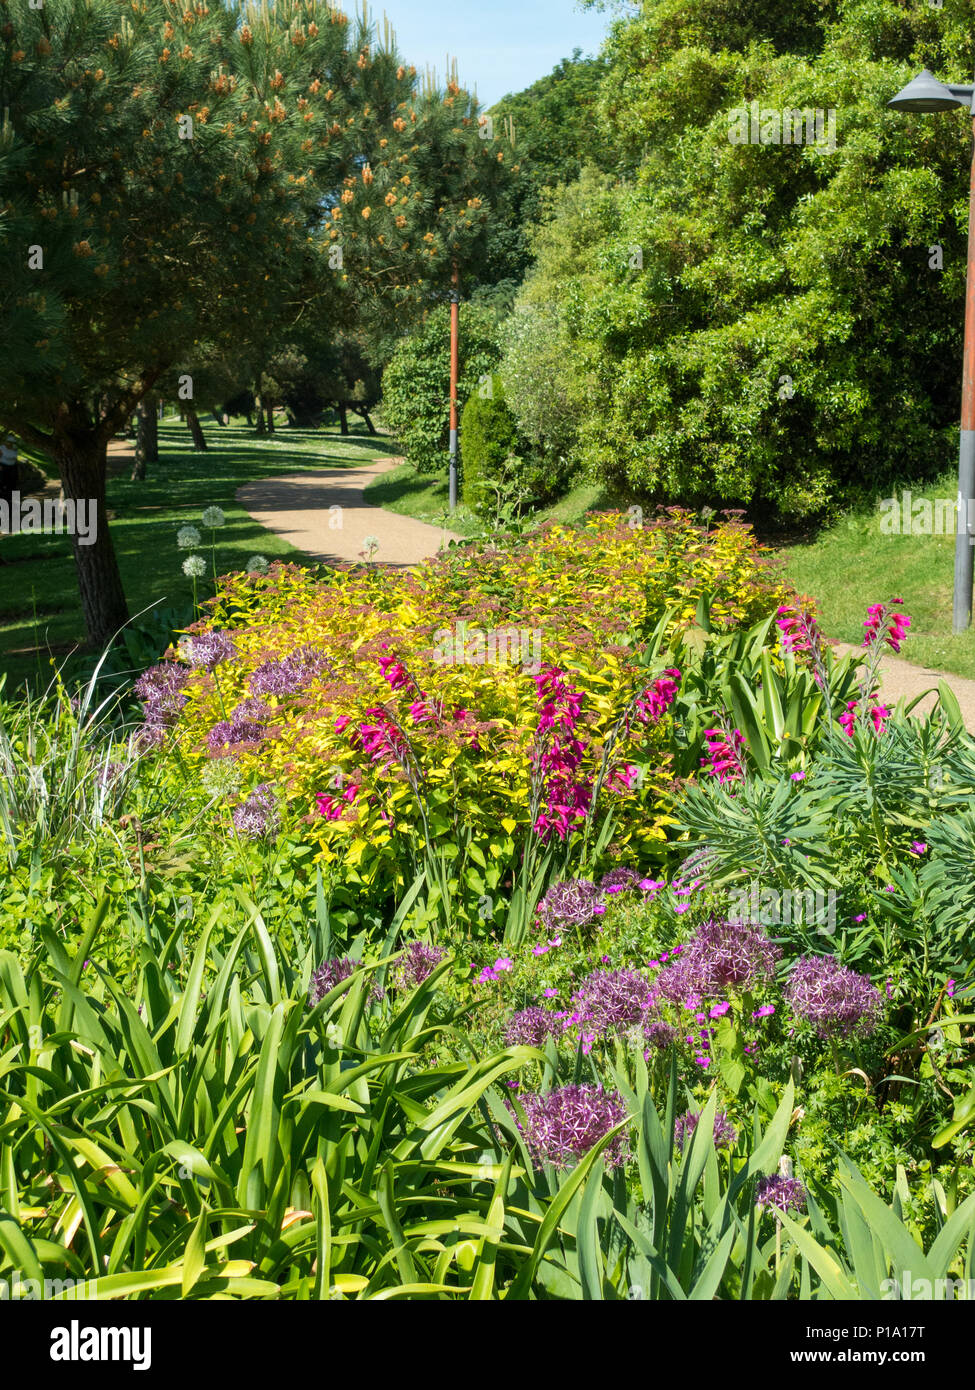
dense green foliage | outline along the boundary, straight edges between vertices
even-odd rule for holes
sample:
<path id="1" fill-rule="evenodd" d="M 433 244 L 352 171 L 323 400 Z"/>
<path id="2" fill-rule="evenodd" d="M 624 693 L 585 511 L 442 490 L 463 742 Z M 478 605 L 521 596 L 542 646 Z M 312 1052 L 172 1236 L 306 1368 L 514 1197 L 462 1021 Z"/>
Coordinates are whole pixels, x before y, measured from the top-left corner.
<path id="1" fill-rule="evenodd" d="M 383 375 L 383 421 L 397 438 L 408 461 L 421 472 L 429 473 L 446 470 L 449 445 L 450 365 L 450 309 L 441 304 L 429 312 L 415 331 L 400 341 Z M 494 369 L 500 356 L 497 344 L 497 311 L 489 305 L 476 301 L 463 305 L 460 312 L 458 402 L 460 411 Z"/>
<path id="2" fill-rule="evenodd" d="M 500 378 L 495 372 L 469 398 L 460 417 L 463 442 L 462 464 L 463 496 L 465 504 L 476 513 L 482 511 L 496 499 L 496 484 L 500 486 L 504 483 L 507 461 L 516 456 L 519 441 L 514 419 L 505 400 Z"/>
<path id="3" fill-rule="evenodd" d="M 745 503 L 793 517 L 812 515 L 862 488 L 941 468 L 957 409 L 970 130 L 956 113 L 904 117 L 884 104 L 921 65 L 947 80 L 968 81 L 975 58 L 968 5 L 904 7 L 887 0 L 823 3 L 800 17 L 794 9 L 645 0 L 636 16 L 618 21 L 606 52 L 599 102 L 606 134 L 619 151 L 626 176 L 616 182 L 593 174 L 555 194 L 534 238 L 536 263 L 518 303 L 544 314 L 556 339 L 557 390 L 579 413 L 572 458 L 594 478 L 661 500 Z M 734 112 L 757 112 L 822 111 L 822 142 L 764 143 Z M 526 433 L 536 405 L 510 396 Z M 765 124 L 766 141 L 775 138 L 775 119 Z"/>

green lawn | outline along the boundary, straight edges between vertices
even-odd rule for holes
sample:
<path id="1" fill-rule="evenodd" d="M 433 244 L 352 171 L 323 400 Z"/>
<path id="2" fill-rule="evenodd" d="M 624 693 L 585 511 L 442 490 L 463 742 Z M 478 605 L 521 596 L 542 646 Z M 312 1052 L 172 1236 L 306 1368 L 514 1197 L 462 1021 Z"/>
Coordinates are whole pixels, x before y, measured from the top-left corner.
<path id="1" fill-rule="evenodd" d="M 179 526 L 198 522 L 202 508 L 213 503 L 224 510 L 228 523 L 218 532 L 217 565 L 225 571 L 243 567 L 254 553 L 269 558 L 304 558 L 301 553 L 254 522 L 235 500 L 236 489 L 252 479 L 319 467 L 360 466 L 392 452 L 389 436 L 354 432 L 342 439 L 337 427 L 323 430 L 279 429 L 273 438 L 259 438 L 242 422 L 222 428 L 203 419 L 209 450 L 196 453 L 186 426 L 175 420 L 160 425 L 160 459 L 144 482 L 130 482 L 131 462 L 110 463 L 108 518 L 132 615 L 160 601 L 164 607 L 189 604 L 193 589 L 180 568 L 186 553 L 178 550 L 174 540 Z M 0 538 L 0 632 L 0 672 L 7 675 L 9 687 L 48 676 L 52 657 L 59 663 L 84 640 L 84 631 L 69 537 L 26 535 Z M 54 474 L 49 462 L 38 460 L 50 478 Z"/>
<path id="2" fill-rule="evenodd" d="M 365 491 L 366 500 L 370 503 L 433 525 L 444 526 L 460 535 L 468 536 L 482 531 L 483 523 L 461 503 L 451 515 L 448 510 L 448 483 L 445 475 L 418 474 L 410 464 L 404 464 L 370 484 Z M 607 505 L 603 491 L 598 485 L 580 484 L 554 505 L 539 512 L 539 519 L 571 523 L 579 520 L 587 510 Z"/>
<path id="3" fill-rule="evenodd" d="M 867 605 L 894 597 L 902 598 L 913 623 L 901 654 L 905 659 L 966 677 L 975 677 L 975 629 L 956 636 L 951 633 L 954 535 L 888 535 L 882 533 L 880 506 L 851 512 L 809 542 L 793 544 L 786 551 L 786 576 L 800 592 L 816 596 L 821 602 L 824 628 L 830 637 L 857 644 L 862 638 Z M 954 499 L 958 481 L 952 472 L 933 483 L 911 487 L 913 499 Z"/>

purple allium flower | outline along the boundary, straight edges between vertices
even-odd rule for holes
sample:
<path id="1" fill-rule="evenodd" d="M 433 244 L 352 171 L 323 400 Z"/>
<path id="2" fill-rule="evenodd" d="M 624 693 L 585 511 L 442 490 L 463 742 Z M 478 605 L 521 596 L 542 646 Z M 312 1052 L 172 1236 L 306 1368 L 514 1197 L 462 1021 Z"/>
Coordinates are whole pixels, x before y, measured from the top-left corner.
<path id="1" fill-rule="evenodd" d="M 347 955 L 329 959 L 314 971 L 311 977 L 308 997 L 309 1007 L 313 1007 L 340 983 L 351 976 L 360 964 Z M 374 980 L 370 988 L 370 998 L 377 1000 L 383 997 L 384 991 Z"/>
<path id="2" fill-rule="evenodd" d="M 236 647 L 232 637 L 228 633 L 216 630 L 193 635 L 186 642 L 183 654 L 190 666 L 212 671 L 217 665 L 233 659 L 237 654 Z"/>
<path id="3" fill-rule="evenodd" d="M 834 955 L 818 957 L 801 957 L 793 966 L 784 995 L 797 1017 L 809 1022 L 820 1038 L 848 1037 L 853 1034 L 864 1036 L 873 1033 L 881 1021 L 883 1013 L 883 998 L 869 978 L 841 965 Z"/>
<path id="4" fill-rule="evenodd" d="M 595 1085 L 570 1084 L 542 1094 L 532 1093 L 524 1095 L 521 1100 L 525 1115 L 524 1137 L 529 1150 L 536 1162 L 548 1162 L 562 1170 L 580 1159 L 616 1125 L 627 1117 L 626 1106 L 617 1092 L 608 1092 Z M 617 1167 L 628 1156 L 625 1135 L 620 1132 L 608 1145 L 603 1154 L 607 1169 Z"/>
<path id="5" fill-rule="evenodd" d="M 139 735 L 139 741 L 143 747 L 157 746 L 165 741 L 165 729 L 175 723 L 188 697 L 182 692 L 190 673 L 185 668 L 173 662 L 164 662 L 148 669 L 134 684 L 135 695 L 143 702 L 143 725 Z"/>
<path id="6" fill-rule="evenodd" d="M 643 880 L 640 874 L 631 869 L 623 867 L 618 867 L 606 873 L 600 880 L 599 887 L 603 892 L 616 893 L 624 890 L 638 888 Z"/>
<path id="7" fill-rule="evenodd" d="M 207 746 L 211 755 L 216 755 L 224 748 L 247 744 L 256 744 L 263 740 L 266 732 L 264 724 L 246 719 L 238 720 L 236 718 L 230 721 L 220 721 L 209 730 L 207 736 Z"/>
<path id="8" fill-rule="evenodd" d="M 732 1147 L 737 1141 L 737 1132 L 724 1112 L 718 1111 L 714 1115 L 713 1130 L 715 1148 Z M 677 1119 L 675 1126 L 675 1140 L 681 1153 L 694 1131 L 700 1118 L 700 1112 L 689 1111 Z"/>
<path id="9" fill-rule="evenodd" d="M 651 1049 L 661 1050 L 675 1043 L 678 1036 L 677 1031 L 672 1025 L 661 1019 L 649 1016 L 644 1019 L 643 1033 Z M 649 1061 L 649 1054 L 645 1052 L 645 1056 Z"/>
<path id="10" fill-rule="evenodd" d="M 700 927 L 695 937 L 682 948 L 678 960 L 672 960 L 656 975 L 655 986 L 667 998 L 676 1003 L 685 1003 L 689 998 L 722 995 L 730 988 L 751 990 L 771 980 L 781 952 L 759 928 L 748 922 L 730 922 L 720 919 L 711 919 Z"/>
<path id="11" fill-rule="evenodd" d="M 554 884 L 539 903 L 537 914 L 540 930 L 555 932 L 569 928 L 580 928 L 590 925 L 605 907 L 602 891 L 589 880 L 579 879 Z"/>
<path id="12" fill-rule="evenodd" d="M 638 972 L 622 969 L 596 971 L 586 978 L 573 998 L 577 1007 L 578 1021 L 586 1025 L 588 1031 L 602 1033 L 615 1028 L 624 1028 L 640 1023 L 653 1005 L 655 996 L 648 982 Z"/>
<path id="13" fill-rule="evenodd" d="M 397 989 L 404 990 L 416 988 L 427 979 L 446 954 L 444 949 L 416 940 L 409 944 L 405 953 L 394 971 L 394 981 Z"/>
<path id="14" fill-rule="evenodd" d="M 238 833 L 248 838 L 259 838 L 273 833 L 278 829 L 279 821 L 273 789 L 269 783 L 263 783 L 258 786 L 243 803 L 234 808 L 232 815 L 233 823 Z"/>
<path id="15" fill-rule="evenodd" d="M 792 1210 L 801 1211 L 805 1208 L 806 1196 L 803 1184 L 796 1178 L 775 1174 L 758 1180 L 755 1194 L 756 1202 L 763 1206 L 773 1206 L 782 1211 Z"/>
<path id="16" fill-rule="evenodd" d="M 298 649 L 283 659 L 265 662 L 252 673 L 248 684 L 253 696 L 271 695 L 281 697 L 294 693 L 308 685 L 313 678 L 329 665 L 324 654 L 306 646 Z"/>
<path id="17" fill-rule="evenodd" d="M 504 1034 L 506 1044 L 510 1046 L 523 1045 L 540 1048 L 546 1039 L 560 1031 L 558 1021 L 552 1012 L 539 1006 L 531 1006 L 512 1015 Z"/>

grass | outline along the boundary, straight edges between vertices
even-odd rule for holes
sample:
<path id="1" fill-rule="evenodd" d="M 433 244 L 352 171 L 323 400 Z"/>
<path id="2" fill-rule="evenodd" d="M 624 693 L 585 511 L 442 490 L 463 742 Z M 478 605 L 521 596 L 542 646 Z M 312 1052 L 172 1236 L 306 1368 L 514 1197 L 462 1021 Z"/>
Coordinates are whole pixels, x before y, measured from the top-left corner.
<path id="1" fill-rule="evenodd" d="M 448 484 L 445 475 L 418 474 L 410 464 L 403 464 L 370 484 L 365 491 L 366 500 L 374 505 L 437 526 L 446 526 L 455 533 L 465 536 L 481 533 L 484 524 L 461 502 L 453 514 L 448 511 Z M 607 505 L 603 489 L 598 485 L 587 483 L 578 485 L 555 504 L 538 512 L 539 519 L 571 523 L 578 521 L 588 510 Z"/>
<path id="2" fill-rule="evenodd" d="M 452 515 L 449 511 L 448 479 L 445 475 L 418 474 L 410 464 L 402 464 L 369 484 L 363 493 L 367 502 L 404 516 L 450 530 L 464 536 L 472 535 L 481 530 L 481 524 L 471 511 L 460 502 Z"/>
<path id="3" fill-rule="evenodd" d="M 887 535 L 881 532 L 882 514 L 877 503 L 843 515 L 836 523 L 810 540 L 791 545 L 785 551 L 787 579 L 801 592 L 815 596 L 821 603 L 824 630 L 835 639 L 859 645 L 868 604 L 894 597 L 902 598 L 913 623 L 901 656 L 915 664 L 975 679 L 975 630 L 952 635 L 952 606 L 954 535 Z M 954 499 L 958 490 L 955 474 L 946 474 L 937 481 L 910 488 L 914 500 Z"/>
<path id="4" fill-rule="evenodd" d="M 185 555 L 176 548 L 175 535 L 179 526 L 199 523 L 201 510 L 215 504 L 224 510 L 227 524 L 217 533 L 217 566 L 226 571 L 242 567 L 256 553 L 270 560 L 308 558 L 254 521 L 234 499 L 238 487 L 252 480 L 322 467 L 361 466 L 393 452 L 389 437 L 355 433 L 343 438 L 337 429 L 279 429 L 273 438 L 258 438 L 244 423 L 221 428 L 204 422 L 209 450 L 196 452 L 186 426 L 176 420 L 159 425 L 160 463 L 149 466 L 145 482 L 130 481 L 131 459 L 111 459 L 107 501 L 108 519 L 132 615 L 154 604 L 179 608 L 191 604 L 193 587 L 180 568 Z M 61 661 L 84 641 L 84 629 L 69 536 L 25 534 L 0 538 L 2 589 L 0 599 L 0 673 L 6 673 L 8 688 L 49 678 L 51 660 Z M 51 463 L 38 459 L 50 479 L 54 475 Z"/>

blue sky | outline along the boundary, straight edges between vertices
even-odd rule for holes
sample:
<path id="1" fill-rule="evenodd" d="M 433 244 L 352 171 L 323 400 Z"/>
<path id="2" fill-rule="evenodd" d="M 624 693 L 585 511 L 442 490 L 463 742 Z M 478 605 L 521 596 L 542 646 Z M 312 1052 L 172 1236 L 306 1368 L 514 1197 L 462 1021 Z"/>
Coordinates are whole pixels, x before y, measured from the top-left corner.
<path id="1" fill-rule="evenodd" d="M 442 82 L 448 53 L 457 59 L 459 80 L 470 89 L 476 85 L 480 102 L 487 107 L 509 92 L 519 91 L 547 73 L 578 46 L 587 54 L 597 52 L 612 20 L 608 11 L 581 10 L 573 0 L 383 0 L 369 6 L 374 22 L 381 19 L 383 8 L 396 33 L 401 54 L 422 72 L 428 66 L 435 68 Z"/>

